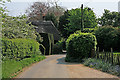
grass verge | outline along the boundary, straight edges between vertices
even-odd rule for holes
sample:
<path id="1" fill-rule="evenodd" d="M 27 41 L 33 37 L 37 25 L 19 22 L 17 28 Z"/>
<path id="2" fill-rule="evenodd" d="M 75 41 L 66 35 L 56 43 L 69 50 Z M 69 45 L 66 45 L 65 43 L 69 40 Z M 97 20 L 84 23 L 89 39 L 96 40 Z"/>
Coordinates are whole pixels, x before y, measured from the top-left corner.
<path id="1" fill-rule="evenodd" d="M 2 76 L 3 80 L 5 78 L 11 78 L 15 77 L 18 73 L 19 72 L 25 67 L 26 67 L 32 64 L 33 63 L 38 62 L 46 58 L 44 57 L 46 56 L 40 55 L 35 55 L 29 58 L 26 58 L 20 61 L 12 60 L 7 60 L 2 62 Z"/>

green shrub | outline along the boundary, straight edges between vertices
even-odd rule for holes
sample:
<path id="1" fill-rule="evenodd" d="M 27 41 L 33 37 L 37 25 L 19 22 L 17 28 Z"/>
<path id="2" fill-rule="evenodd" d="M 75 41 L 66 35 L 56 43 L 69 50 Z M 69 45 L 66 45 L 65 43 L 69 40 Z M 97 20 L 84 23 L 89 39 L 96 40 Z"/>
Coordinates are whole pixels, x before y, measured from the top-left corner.
<path id="1" fill-rule="evenodd" d="M 82 32 L 85 33 L 94 33 L 94 31 L 98 28 L 84 28 Z"/>
<path id="2" fill-rule="evenodd" d="M 29 57 L 33 54 L 40 54 L 39 47 L 39 42 L 38 44 L 35 40 L 29 39 L 2 39 L 2 58 L 5 59 L 15 59 L 19 60 L 20 58 L 20 60 L 26 57 Z"/>
<path id="3" fill-rule="evenodd" d="M 62 48 L 64 50 L 66 50 L 66 42 L 65 38 L 63 38 L 56 43 L 56 44 Z"/>
<path id="4" fill-rule="evenodd" d="M 63 38 L 60 40 L 55 44 L 54 43 L 53 50 L 53 54 L 62 54 L 62 50 L 66 50 L 66 43 L 64 38 Z"/>
<path id="5" fill-rule="evenodd" d="M 60 45 L 56 44 L 54 44 L 52 52 L 52 54 L 62 54 L 62 47 Z"/>
<path id="6" fill-rule="evenodd" d="M 90 33 L 82 33 L 77 31 L 77 33 L 75 33 L 69 36 L 69 37 L 66 42 L 67 53 L 66 58 L 65 60 L 69 62 L 80 61 L 84 58 L 87 58 L 91 56 L 91 51 L 92 49 L 96 49 L 96 43 L 97 45 L 96 38 L 96 37 Z"/>
<path id="7" fill-rule="evenodd" d="M 105 51 L 110 51 L 110 50 L 112 47 L 114 51 L 120 51 L 120 45 L 119 47 L 120 43 L 120 30 L 117 28 L 116 28 L 109 26 L 104 26 L 106 27 L 101 27 L 96 30 L 95 31 L 95 35 L 97 39 L 98 45 L 97 43 L 97 48 L 98 46 L 101 52 L 104 48 Z"/>

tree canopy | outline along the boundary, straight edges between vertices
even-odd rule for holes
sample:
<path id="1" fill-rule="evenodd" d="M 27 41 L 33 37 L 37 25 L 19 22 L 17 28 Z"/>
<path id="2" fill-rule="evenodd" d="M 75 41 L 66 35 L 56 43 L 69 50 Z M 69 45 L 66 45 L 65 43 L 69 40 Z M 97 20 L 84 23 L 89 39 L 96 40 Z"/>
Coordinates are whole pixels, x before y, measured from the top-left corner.
<path id="1" fill-rule="evenodd" d="M 98 19 L 98 24 L 102 26 L 107 26 L 120 27 L 120 13 L 118 12 L 110 12 L 109 10 L 105 9 L 103 15 L 99 18 Z"/>
<path id="2" fill-rule="evenodd" d="M 29 17 L 29 21 L 40 21 L 41 20 L 42 21 L 44 16 L 48 15 L 47 16 L 49 15 L 47 14 L 54 14 L 57 20 L 58 20 L 60 16 L 64 13 L 65 9 L 63 7 L 57 6 L 57 4 L 56 2 L 53 3 L 56 3 L 56 5 L 55 5 L 51 6 L 52 3 L 48 2 L 35 2 L 31 5 L 30 6 L 26 11 L 27 16 Z"/>
<path id="3" fill-rule="evenodd" d="M 81 24 L 82 19 L 83 21 L 84 28 L 93 28 L 97 27 L 97 20 L 95 14 L 91 8 L 86 7 L 86 8 L 83 9 L 83 16 L 82 18 L 81 12 L 81 8 L 80 8 L 69 10 L 63 14 L 65 15 L 63 17 L 62 15 L 59 21 L 59 29 L 60 29 L 62 34 L 64 35 L 64 31 L 67 35 L 68 36 L 72 33 L 73 33 L 78 30 L 81 30 L 82 27 Z M 60 21 L 65 21 L 63 23 Z"/>

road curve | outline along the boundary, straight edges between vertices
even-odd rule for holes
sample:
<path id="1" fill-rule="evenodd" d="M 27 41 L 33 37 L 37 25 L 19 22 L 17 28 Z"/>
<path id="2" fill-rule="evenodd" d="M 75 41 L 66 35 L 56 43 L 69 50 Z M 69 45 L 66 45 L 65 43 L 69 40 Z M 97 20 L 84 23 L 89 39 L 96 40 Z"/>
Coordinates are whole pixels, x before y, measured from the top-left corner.
<path id="1" fill-rule="evenodd" d="M 48 56 L 47 59 L 44 60 L 30 67 L 26 70 L 21 73 L 17 78 L 118 78 L 118 77 L 102 72 L 88 67 L 84 66 L 81 64 L 73 63 L 75 64 L 71 63 L 68 63 L 64 61 L 65 55 L 50 55 L 52 56 Z"/>

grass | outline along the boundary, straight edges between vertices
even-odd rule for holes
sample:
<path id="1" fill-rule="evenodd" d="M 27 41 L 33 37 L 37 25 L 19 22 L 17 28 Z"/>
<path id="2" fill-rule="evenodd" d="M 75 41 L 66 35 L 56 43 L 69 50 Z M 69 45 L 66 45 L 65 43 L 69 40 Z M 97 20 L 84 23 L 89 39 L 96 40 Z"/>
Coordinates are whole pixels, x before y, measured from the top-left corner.
<path id="1" fill-rule="evenodd" d="M 115 52 L 112 54 L 120 54 L 120 52 Z"/>
<path id="2" fill-rule="evenodd" d="M 22 59 L 24 60 L 19 61 L 13 60 L 9 60 L 3 61 L 2 66 L 2 78 L 11 78 L 15 77 L 18 73 L 19 72 L 21 72 L 23 68 L 28 66 L 32 64 L 33 63 L 38 62 L 46 58 L 44 57 L 46 56 L 38 55 L 34 55 L 33 57 Z"/>

